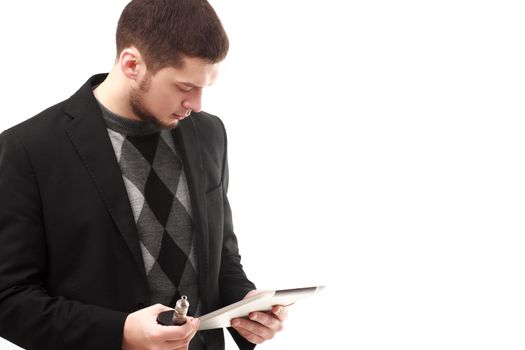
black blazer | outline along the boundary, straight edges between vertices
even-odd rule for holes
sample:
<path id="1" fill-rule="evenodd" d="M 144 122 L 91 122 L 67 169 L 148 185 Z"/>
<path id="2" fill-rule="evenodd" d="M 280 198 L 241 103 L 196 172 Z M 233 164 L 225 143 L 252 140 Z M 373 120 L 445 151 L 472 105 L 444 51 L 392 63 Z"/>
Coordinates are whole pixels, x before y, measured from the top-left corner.
<path id="1" fill-rule="evenodd" d="M 92 89 L 106 78 L 106 73 L 92 77 L 70 98 L 3 132 L 0 136 L 0 336 L 28 349 L 120 349 L 126 315 L 151 304 L 149 291 L 135 223 L 120 169 L 103 118 Z M 255 287 L 247 278 L 241 266 L 236 236 L 233 231 L 231 213 L 226 193 L 228 188 L 227 141 L 223 123 L 216 117 L 201 111 L 181 122 L 172 132 L 186 171 L 191 198 L 199 273 L 199 283 L 204 313 L 239 300 Z M 224 340 L 222 330 L 204 331 L 210 349 L 224 349 Z M 241 350 L 255 347 L 230 329 Z"/>

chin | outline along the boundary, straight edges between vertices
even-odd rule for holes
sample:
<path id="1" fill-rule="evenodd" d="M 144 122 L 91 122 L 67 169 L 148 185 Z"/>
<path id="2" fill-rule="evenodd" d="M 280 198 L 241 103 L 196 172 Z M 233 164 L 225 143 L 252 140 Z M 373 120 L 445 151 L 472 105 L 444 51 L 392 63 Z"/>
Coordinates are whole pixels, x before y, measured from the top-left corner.
<path id="1" fill-rule="evenodd" d="M 179 124 L 179 121 L 175 120 L 168 123 L 163 123 L 159 126 L 164 129 L 169 130 L 175 129 Z"/>

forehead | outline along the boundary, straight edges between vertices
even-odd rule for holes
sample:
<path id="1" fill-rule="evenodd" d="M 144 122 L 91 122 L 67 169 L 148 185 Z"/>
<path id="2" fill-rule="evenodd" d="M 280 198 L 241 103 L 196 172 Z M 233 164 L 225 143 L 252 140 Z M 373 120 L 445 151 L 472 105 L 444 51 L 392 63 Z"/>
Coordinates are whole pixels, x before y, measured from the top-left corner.
<path id="1" fill-rule="evenodd" d="M 183 64 L 180 68 L 168 67 L 159 70 L 155 75 L 156 78 L 168 83 L 188 83 L 191 85 L 198 87 L 205 87 L 214 84 L 218 75 L 219 63 L 211 63 L 205 60 L 198 58 L 189 58 L 187 57 L 183 59 Z"/>

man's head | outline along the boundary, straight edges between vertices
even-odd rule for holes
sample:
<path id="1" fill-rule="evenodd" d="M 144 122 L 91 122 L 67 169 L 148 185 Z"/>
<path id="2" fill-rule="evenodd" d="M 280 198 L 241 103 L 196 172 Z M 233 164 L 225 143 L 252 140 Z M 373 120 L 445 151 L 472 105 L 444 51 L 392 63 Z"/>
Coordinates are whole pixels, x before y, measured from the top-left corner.
<path id="1" fill-rule="evenodd" d="M 117 54 L 116 67 L 122 74 L 128 84 L 129 102 L 133 112 L 140 119 L 152 121 L 165 128 L 173 128 L 184 117 L 193 111 L 200 111 L 202 90 L 206 86 L 213 84 L 217 75 L 218 63 L 225 58 L 229 45 L 227 36 L 219 19 L 210 4 L 204 0 L 133 0 L 124 9 L 118 23 L 116 36 Z"/>
<path id="2" fill-rule="evenodd" d="M 201 58 L 210 63 L 217 63 L 223 60 L 226 56 L 229 46 L 228 38 L 219 19 L 210 4 L 205 0 L 133 0 L 124 9 L 119 20 L 116 34 L 117 60 L 124 49 L 134 46 L 139 50 L 151 74 L 155 74 L 160 69 L 166 67 L 180 67 L 184 56 Z"/>

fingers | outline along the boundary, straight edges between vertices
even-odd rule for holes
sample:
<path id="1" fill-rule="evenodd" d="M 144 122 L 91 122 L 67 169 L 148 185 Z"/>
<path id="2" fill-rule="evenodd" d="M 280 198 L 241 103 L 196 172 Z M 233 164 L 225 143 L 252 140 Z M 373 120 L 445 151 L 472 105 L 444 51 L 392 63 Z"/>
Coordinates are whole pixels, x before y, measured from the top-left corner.
<path id="1" fill-rule="evenodd" d="M 163 326 L 173 332 L 168 337 L 174 337 L 163 342 L 163 347 L 167 349 L 187 349 L 191 340 L 192 340 L 196 333 L 200 322 L 200 320 L 189 317 L 188 316 L 187 321 L 184 325 L 180 326 L 169 326 L 167 327 Z"/>
<path id="2" fill-rule="evenodd" d="M 245 338 L 249 341 L 256 344 L 260 344 L 266 340 L 274 338 L 275 333 L 280 332 L 283 328 L 283 323 L 287 318 L 288 312 L 286 307 L 277 305 L 272 308 L 271 312 L 266 313 L 264 312 L 254 312 L 249 315 L 249 319 L 240 318 L 232 320 L 231 325 Z M 244 299 L 252 297 L 264 291 L 252 290 L 245 295 Z"/>
<path id="3" fill-rule="evenodd" d="M 281 331 L 283 328 L 283 324 L 288 315 L 287 307 L 282 306 L 274 306 L 271 312 L 254 312 L 249 315 L 248 319 L 242 318 L 233 319 L 231 323 L 232 327 L 238 331 L 241 335 L 249 341 L 255 344 L 260 344 L 267 340 L 272 339 L 276 333 Z"/>
<path id="4" fill-rule="evenodd" d="M 261 344 L 265 341 L 267 340 L 256 334 L 244 328 L 240 327 L 234 327 L 240 335 L 250 342 L 254 344 Z"/>
<path id="5" fill-rule="evenodd" d="M 273 338 L 276 332 L 275 330 L 257 321 L 253 321 L 249 319 L 244 319 L 240 318 L 232 321 L 232 325 L 237 331 L 247 339 L 252 342 L 256 344 L 261 344 L 261 340 L 263 341 L 268 340 Z M 246 338 L 245 335 L 250 337 Z"/>
<path id="6" fill-rule="evenodd" d="M 189 338 L 191 340 L 197 331 L 200 323 L 200 319 L 189 317 L 188 316 L 185 324 L 181 326 L 160 326 L 162 332 L 161 337 L 166 341 L 180 342 L 184 343 L 185 340 Z"/>
<path id="7" fill-rule="evenodd" d="M 281 306 L 274 306 L 272 309 L 272 313 L 278 318 L 282 321 L 286 320 L 288 316 L 288 311 L 287 307 Z"/>
<path id="8" fill-rule="evenodd" d="M 187 322 L 181 326 L 164 326 L 157 323 L 156 320 L 158 313 L 171 309 L 165 306 L 157 304 L 132 313 L 127 316 L 124 326 L 124 331 L 122 343 L 122 349 L 126 350 L 131 349 L 145 349 L 150 348 L 171 350 L 172 349 L 182 349 L 186 348 L 198 329 L 200 320 L 189 317 L 187 318 Z"/>
<path id="9" fill-rule="evenodd" d="M 249 315 L 249 319 L 258 323 L 270 329 L 275 332 L 278 332 L 282 330 L 283 325 L 281 320 L 273 315 L 272 313 L 258 312 L 254 312 Z"/>

